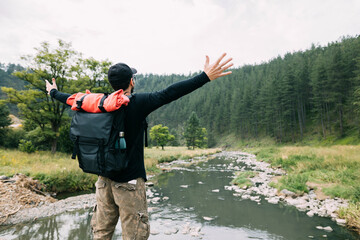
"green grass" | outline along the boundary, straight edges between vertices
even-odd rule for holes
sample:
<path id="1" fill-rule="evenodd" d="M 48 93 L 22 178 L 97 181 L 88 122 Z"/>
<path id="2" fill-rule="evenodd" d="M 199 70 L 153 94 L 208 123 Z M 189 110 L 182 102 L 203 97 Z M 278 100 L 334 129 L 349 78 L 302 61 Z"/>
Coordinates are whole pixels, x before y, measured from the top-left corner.
<path id="1" fill-rule="evenodd" d="M 0 175 L 5 175 L 10 177 L 17 173 L 21 173 L 39 180 L 42 183 L 46 185 L 48 191 L 55 192 L 70 192 L 93 189 L 97 179 L 97 175 L 84 173 L 78 166 L 78 161 L 71 159 L 71 154 L 60 153 L 52 154 L 46 151 L 38 151 L 34 153 L 26 153 L 16 150 L 0 149 Z M 201 149 L 189 150 L 185 147 L 166 147 L 165 150 L 153 149 L 145 149 L 145 163 L 147 174 L 157 174 L 162 171 L 156 166 L 160 162 L 167 162 L 182 158 L 189 158 L 197 156 L 206 155 L 218 152 L 221 149 Z"/>
<path id="2" fill-rule="evenodd" d="M 294 175 L 288 175 L 284 177 L 280 180 L 280 189 L 286 189 L 296 193 L 301 194 L 305 192 L 308 193 L 308 189 L 306 184 L 308 180 L 308 176 L 305 174 L 296 174 Z"/>
<path id="3" fill-rule="evenodd" d="M 251 181 L 248 179 L 255 177 L 257 173 L 252 171 L 246 171 L 244 172 L 237 172 L 236 174 L 236 178 L 232 180 L 231 184 L 237 185 L 237 186 L 241 188 L 245 187 L 249 187 L 253 185 Z"/>

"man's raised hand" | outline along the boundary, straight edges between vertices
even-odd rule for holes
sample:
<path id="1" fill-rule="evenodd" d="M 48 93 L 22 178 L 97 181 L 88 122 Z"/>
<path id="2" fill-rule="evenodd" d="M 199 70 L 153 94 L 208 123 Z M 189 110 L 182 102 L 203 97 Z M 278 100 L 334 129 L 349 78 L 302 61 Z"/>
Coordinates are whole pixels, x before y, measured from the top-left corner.
<path id="1" fill-rule="evenodd" d="M 56 83 L 55 78 L 52 78 L 52 83 L 54 84 L 49 84 L 51 83 L 47 80 L 45 80 L 46 84 L 46 90 L 49 95 L 50 95 L 50 91 L 53 89 L 57 89 L 57 87 Z"/>
<path id="2" fill-rule="evenodd" d="M 209 62 L 210 61 L 208 56 L 206 56 L 206 61 L 204 67 L 204 71 L 207 75 L 211 81 L 216 79 L 217 78 L 228 75 L 232 73 L 231 71 L 225 72 L 225 70 L 226 70 L 232 66 L 233 66 L 233 63 L 229 63 L 232 61 L 232 58 L 229 58 L 223 61 L 222 62 L 223 59 L 226 55 L 226 53 L 223 53 L 218 60 L 210 65 Z"/>

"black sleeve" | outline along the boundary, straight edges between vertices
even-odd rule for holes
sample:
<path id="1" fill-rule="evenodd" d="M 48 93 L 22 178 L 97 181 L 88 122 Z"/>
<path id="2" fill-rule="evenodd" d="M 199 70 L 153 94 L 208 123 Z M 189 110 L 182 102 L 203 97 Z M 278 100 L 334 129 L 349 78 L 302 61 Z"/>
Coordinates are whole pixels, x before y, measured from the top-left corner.
<path id="1" fill-rule="evenodd" d="M 210 81 L 208 77 L 204 71 L 202 73 L 190 79 L 178 82 L 171 85 L 165 89 L 160 91 L 151 93 L 145 95 L 139 94 L 142 95 L 141 100 L 141 104 L 142 104 L 145 116 L 146 116 L 156 109 L 177 99 L 185 95 L 190 93 Z"/>
<path id="2" fill-rule="evenodd" d="M 66 104 L 67 99 L 72 95 L 69 94 L 60 92 L 56 89 L 52 89 L 50 92 L 50 96 L 63 103 Z"/>

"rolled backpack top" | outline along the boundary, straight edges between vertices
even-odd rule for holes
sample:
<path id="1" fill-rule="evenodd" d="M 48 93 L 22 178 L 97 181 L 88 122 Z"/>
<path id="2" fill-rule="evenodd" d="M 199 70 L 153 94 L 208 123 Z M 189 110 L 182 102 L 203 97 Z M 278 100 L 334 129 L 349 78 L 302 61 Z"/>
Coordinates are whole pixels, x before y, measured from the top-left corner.
<path id="1" fill-rule="evenodd" d="M 92 93 L 87 89 L 85 94 L 80 92 L 72 95 L 67 99 L 66 103 L 71 106 L 71 110 L 78 111 L 84 110 L 82 111 L 93 113 L 110 112 L 118 110 L 122 105 L 126 106 L 130 101 L 128 97 L 124 94 L 122 89 L 114 92 L 109 95 L 104 93 Z"/>

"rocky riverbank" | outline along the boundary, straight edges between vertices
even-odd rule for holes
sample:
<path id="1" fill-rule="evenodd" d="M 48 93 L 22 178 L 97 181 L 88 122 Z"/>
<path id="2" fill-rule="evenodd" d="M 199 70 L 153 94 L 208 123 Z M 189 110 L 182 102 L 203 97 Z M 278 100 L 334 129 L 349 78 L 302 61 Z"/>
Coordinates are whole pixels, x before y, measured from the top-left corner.
<path id="1" fill-rule="evenodd" d="M 224 157 L 236 160 L 237 163 L 242 163 L 245 165 L 241 168 L 230 163 L 227 169 L 237 171 L 244 171 L 248 170 L 255 171 L 259 174 L 249 180 L 253 183 L 253 187 L 240 188 L 234 185 L 230 186 L 225 186 L 226 190 L 234 191 L 233 195 L 238 196 L 244 199 L 249 199 L 253 201 L 260 202 L 260 196 L 264 196 L 265 200 L 272 204 L 278 204 L 280 203 L 295 206 L 300 211 L 306 211 L 309 217 L 316 215 L 323 217 L 329 217 L 339 225 L 345 225 L 346 223 L 345 219 L 340 219 L 337 213 L 340 208 L 348 206 L 348 201 L 340 198 L 325 198 L 316 194 L 314 189 L 310 189 L 309 193 L 305 193 L 301 196 L 298 195 L 286 189 L 279 191 L 269 185 L 277 176 L 282 176 L 286 174 L 282 169 L 272 168 L 269 163 L 257 161 L 255 155 L 242 152 L 223 152 L 214 155 L 218 157 Z"/>

